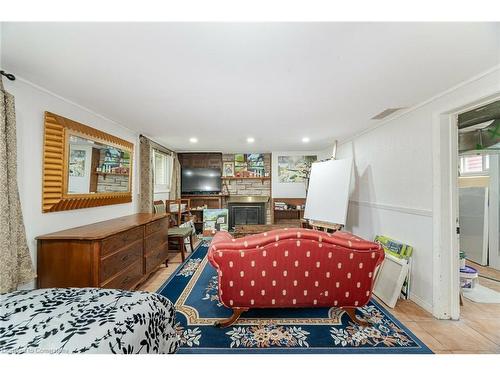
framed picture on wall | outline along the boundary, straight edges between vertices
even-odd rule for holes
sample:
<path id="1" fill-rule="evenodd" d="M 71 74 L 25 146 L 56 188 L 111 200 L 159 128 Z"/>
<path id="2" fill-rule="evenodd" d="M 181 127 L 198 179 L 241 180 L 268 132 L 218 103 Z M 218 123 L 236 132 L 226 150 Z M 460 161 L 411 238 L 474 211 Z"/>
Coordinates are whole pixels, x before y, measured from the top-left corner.
<path id="1" fill-rule="evenodd" d="M 223 165 L 223 176 L 226 177 L 232 177 L 234 176 L 235 164 L 234 162 L 224 162 Z"/>
<path id="2" fill-rule="evenodd" d="M 305 181 L 309 174 L 310 169 L 313 162 L 317 160 L 317 155 L 301 155 L 299 156 L 278 156 L 278 177 L 279 183 L 301 183 Z"/>
<path id="3" fill-rule="evenodd" d="M 235 154 L 234 157 L 234 174 L 236 177 L 240 177 L 246 174 L 247 170 L 247 166 L 246 155 L 244 154 Z"/>
<path id="4" fill-rule="evenodd" d="M 265 172 L 264 161 L 264 155 L 262 154 L 247 154 L 246 157 L 247 157 L 248 173 L 249 171 L 252 177 L 264 177 Z"/>

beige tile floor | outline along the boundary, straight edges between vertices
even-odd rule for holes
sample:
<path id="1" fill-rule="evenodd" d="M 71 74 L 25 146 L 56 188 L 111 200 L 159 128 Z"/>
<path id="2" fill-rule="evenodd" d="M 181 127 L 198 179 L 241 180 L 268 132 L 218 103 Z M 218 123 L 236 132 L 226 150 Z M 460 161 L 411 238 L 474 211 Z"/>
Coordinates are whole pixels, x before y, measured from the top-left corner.
<path id="1" fill-rule="evenodd" d="M 480 304 L 464 299 L 464 304 L 461 308 L 461 319 L 457 321 L 449 321 L 437 320 L 429 313 L 410 300 L 400 300 L 395 309 L 386 308 L 405 325 L 435 353 L 446 354 L 467 354 L 500 353 L 500 304 Z M 165 281 L 177 268 L 181 263 L 181 257 L 179 253 L 172 253 L 168 267 L 162 266 L 141 285 L 138 289 L 156 292 Z M 500 272 L 472 264 L 481 273 L 500 280 Z M 500 291 L 500 284 L 480 277 L 480 284 Z"/>

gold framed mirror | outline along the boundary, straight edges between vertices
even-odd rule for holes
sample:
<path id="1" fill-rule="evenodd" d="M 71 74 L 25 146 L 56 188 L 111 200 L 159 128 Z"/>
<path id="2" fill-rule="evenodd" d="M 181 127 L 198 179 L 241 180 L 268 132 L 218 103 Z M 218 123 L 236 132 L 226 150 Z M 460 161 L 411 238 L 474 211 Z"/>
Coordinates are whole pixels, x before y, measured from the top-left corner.
<path id="1" fill-rule="evenodd" d="M 42 212 L 51 212 L 132 202 L 132 184 L 133 144 L 124 140 L 80 123 L 49 112 L 45 112 L 43 167 Z"/>

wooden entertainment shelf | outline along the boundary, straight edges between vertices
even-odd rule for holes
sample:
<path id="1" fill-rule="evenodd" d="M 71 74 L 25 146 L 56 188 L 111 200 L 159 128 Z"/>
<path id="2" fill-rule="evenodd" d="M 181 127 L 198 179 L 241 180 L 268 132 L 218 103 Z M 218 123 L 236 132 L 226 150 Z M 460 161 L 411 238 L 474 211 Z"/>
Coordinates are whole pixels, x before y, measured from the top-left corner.
<path id="1" fill-rule="evenodd" d="M 305 198 L 273 198 L 272 202 L 273 224 L 288 224 L 296 226 L 300 226 L 300 221 L 303 217 L 304 214 Z M 276 209 L 275 202 L 284 202 L 287 206 L 291 207 L 301 206 L 301 209 L 292 208 L 282 209 Z"/>
<path id="2" fill-rule="evenodd" d="M 201 207 L 206 204 L 208 209 L 222 209 L 222 200 L 228 195 L 210 194 L 203 195 L 195 194 L 181 194 L 182 199 L 189 199 L 189 204 L 191 213 L 196 216 L 194 223 L 197 232 L 201 232 L 203 228 L 203 210 L 199 209 L 198 211 L 197 207 Z"/>
<path id="3" fill-rule="evenodd" d="M 237 177 L 231 176 L 233 177 L 222 177 L 222 180 L 258 180 L 262 181 L 269 180 L 272 178 L 270 177 Z"/>
<path id="4" fill-rule="evenodd" d="M 195 210 L 197 206 L 198 207 L 203 206 L 206 204 L 208 209 L 218 209 L 222 208 L 222 199 L 227 195 L 212 194 L 214 195 L 206 194 L 208 195 L 188 194 L 182 194 L 181 199 L 190 199 L 190 206 L 191 210 Z"/>

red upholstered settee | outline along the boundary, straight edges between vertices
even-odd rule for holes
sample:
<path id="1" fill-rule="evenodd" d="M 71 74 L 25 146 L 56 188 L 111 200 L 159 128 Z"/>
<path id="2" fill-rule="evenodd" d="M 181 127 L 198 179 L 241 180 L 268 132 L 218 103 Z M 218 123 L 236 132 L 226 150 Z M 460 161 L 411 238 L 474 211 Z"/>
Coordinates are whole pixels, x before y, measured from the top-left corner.
<path id="1" fill-rule="evenodd" d="M 356 317 L 354 308 L 364 306 L 371 297 L 376 270 L 384 258 L 384 252 L 378 244 L 364 240 L 347 232 L 337 232 L 333 234 L 313 230 L 297 228 L 276 230 L 235 239 L 228 232 L 219 232 L 213 238 L 207 257 L 218 273 L 220 303 L 233 310 L 232 317 L 219 322 L 220 326 L 225 327 L 235 322 L 243 312 L 251 308 L 330 307 L 336 306 L 345 310 L 354 322 L 367 324 Z"/>

